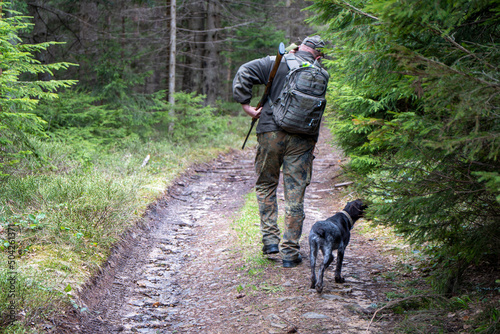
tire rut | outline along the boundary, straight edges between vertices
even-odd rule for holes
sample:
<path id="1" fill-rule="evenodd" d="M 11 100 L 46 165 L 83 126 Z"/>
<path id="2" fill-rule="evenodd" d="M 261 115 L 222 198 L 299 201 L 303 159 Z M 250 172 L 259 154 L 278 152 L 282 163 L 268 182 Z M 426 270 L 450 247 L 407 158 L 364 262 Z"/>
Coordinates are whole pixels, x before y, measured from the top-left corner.
<path id="1" fill-rule="evenodd" d="M 81 325 L 75 329 L 85 333 L 133 332 L 156 333 L 160 329 L 174 331 L 183 323 L 178 311 L 190 291 L 179 285 L 178 277 L 187 263 L 192 262 L 202 250 L 197 245 L 197 240 L 203 238 L 204 230 L 209 230 L 220 218 L 220 213 L 237 212 L 244 202 L 243 196 L 252 189 L 254 181 L 252 153 L 247 151 L 220 156 L 214 163 L 196 166 L 176 181 L 174 185 L 168 189 L 167 194 L 150 208 L 140 228 L 130 232 L 116 249 L 100 275 L 83 290 L 81 299 L 90 312 L 80 318 Z"/>

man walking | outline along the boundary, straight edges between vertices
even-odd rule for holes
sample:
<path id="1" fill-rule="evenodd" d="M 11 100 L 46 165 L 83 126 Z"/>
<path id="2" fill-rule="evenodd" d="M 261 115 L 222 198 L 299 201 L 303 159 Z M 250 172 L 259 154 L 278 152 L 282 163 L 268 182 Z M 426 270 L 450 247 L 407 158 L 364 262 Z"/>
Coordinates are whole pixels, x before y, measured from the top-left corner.
<path id="1" fill-rule="evenodd" d="M 250 105 L 253 85 L 266 84 L 273 66 L 275 57 L 265 57 L 248 62 L 240 67 L 233 81 L 233 95 L 235 100 L 241 104 L 244 111 L 251 117 L 259 120 L 257 130 L 258 147 L 255 162 L 255 167 L 258 177 L 256 183 L 256 190 L 261 221 L 261 229 L 264 254 L 272 254 L 280 252 L 282 257 L 283 267 L 290 268 L 299 265 L 302 261 L 299 251 L 299 241 L 301 236 L 304 217 L 304 197 L 306 188 L 310 183 L 312 171 L 313 151 L 318 138 L 319 130 L 319 125 L 314 133 L 308 135 L 286 132 L 276 124 L 273 118 L 273 102 L 278 100 L 288 72 L 290 68 L 285 59 L 281 62 L 271 87 L 268 101 L 258 110 Z M 305 39 L 294 54 L 296 59 L 309 66 L 322 56 L 319 49 L 326 46 L 319 36 L 312 36 Z M 280 248 L 280 232 L 277 225 L 278 209 L 276 196 L 281 166 L 283 170 L 285 204 L 285 224 L 283 238 Z"/>

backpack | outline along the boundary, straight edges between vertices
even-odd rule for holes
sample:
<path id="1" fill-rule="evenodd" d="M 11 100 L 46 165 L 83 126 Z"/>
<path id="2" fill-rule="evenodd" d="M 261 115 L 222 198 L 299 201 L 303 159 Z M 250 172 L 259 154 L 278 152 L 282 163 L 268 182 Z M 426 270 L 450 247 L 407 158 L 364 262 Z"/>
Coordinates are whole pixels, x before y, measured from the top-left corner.
<path id="1" fill-rule="evenodd" d="M 289 69 L 286 79 L 278 99 L 270 105 L 273 111 L 273 118 L 277 125 L 287 132 L 299 134 L 312 135 L 317 134 L 324 110 L 326 106 L 326 101 L 325 97 L 329 76 L 328 72 L 321 67 L 317 61 L 313 64 L 306 62 L 292 54 L 288 54 L 284 57 Z"/>

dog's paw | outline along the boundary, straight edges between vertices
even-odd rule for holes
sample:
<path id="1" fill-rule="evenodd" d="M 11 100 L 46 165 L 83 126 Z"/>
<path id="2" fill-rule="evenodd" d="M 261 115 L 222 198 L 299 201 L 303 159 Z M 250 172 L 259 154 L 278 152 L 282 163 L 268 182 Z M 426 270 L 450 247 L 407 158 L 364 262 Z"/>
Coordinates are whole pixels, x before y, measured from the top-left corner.
<path id="1" fill-rule="evenodd" d="M 335 282 L 338 283 L 344 283 L 345 281 L 345 279 L 344 278 L 340 276 L 336 276 L 335 278 Z"/>
<path id="2" fill-rule="evenodd" d="M 315 287 L 315 288 L 317 292 L 317 293 L 321 293 L 323 289 L 323 285 L 317 284 Z"/>
<path id="3" fill-rule="evenodd" d="M 316 279 L 312 278 L 314 279 L 311 279 L 311 283 L 310 288 L 313 289 L 315 288 L 316 284 Z"/>

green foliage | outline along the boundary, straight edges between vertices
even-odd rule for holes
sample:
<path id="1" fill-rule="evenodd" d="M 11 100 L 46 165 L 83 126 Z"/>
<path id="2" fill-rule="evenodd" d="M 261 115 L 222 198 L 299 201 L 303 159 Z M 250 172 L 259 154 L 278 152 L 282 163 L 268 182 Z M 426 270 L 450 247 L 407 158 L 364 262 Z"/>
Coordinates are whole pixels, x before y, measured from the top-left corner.
<path id="1" fill-rule="evenodd" d="M 453 2 L 380 0 L 334 1 L 316 1 L 310 8 L 316 12 L 315 21 L 327 25 L 324 36 L 334 42 L 333 59 L 327 62 L 332 74 L 330 125 L 340 145 L 351 158 L 350 169 L 362 179 L 358 190 L 372 202 L 369 215 L 378 223 L 391 226 L 415 244 L 427 244 L 436 261 L 436 268 L 443 268 L 436 275 L 440 289 L 450 292 L 458 288 L 460 275 L 473 263 L 478 263 L 491 254 L 500 255 L 500 173 L 500 119 L 497 112 L 500 99 L 499 71 L 500 47 L 497 27 L 500 22 L 500 2 L 463 0 Z"/>
<path id="2" fill-rule="evenodd" d="M 267 55 L 273 56 L 277 53 L 278 47 L 281 42 L 285 43 L 294 42 L 289 40 L 291 34 L 287 22 L 280 21 L 279 17 L 283 16 L 287 9 L 283 3 L 278 2 L 273 4 L 260 0 L 253 0 L 249 2 L 232 2 L 228 5 L 232 12 L 237 13 L 240 22 L 247 22 L 234 28 L 228 36 L 228 41 L 224 42 L 221 53 L 230 67 L 230 72 L 234 75 L 240 65 L 249 61 L 263 57 Z M 222 26 L 233 25 L 235 17 L 226 18 L 227 22 L 222 22 Z M 227 85 L 232 83 L 232 77 L 224 83 Z M 300 37 L 291 35 L 296 38 Z M 241 107 L 239 111 L 241 114 Z"/>
<path id="3" fill-rule="evenodd" d="M 3 3 L 3 10 L 9 12 L 10 17 L 1 17 L 0 22 L 0 176 L 4 175 L 6 167 L 16 164 L 21 158 L 34 153 L 28 137 L 32 136 L 43 137 L 45 134 L 43 130 L 44 121 L 31 112 L 41 99 L 53 100 L 57 98 L 56 90 L 73 85 L 76 81 L 68 80 L 52 80 L 48 81 L 32 80 L 21 80 L 20 75 L 35 76 L 42 73 L 48 73 L 52 75 L 59 70 L 68 68 L 71 64 L 62 62 L 51 64 L 42 64 L 33 58 L 33 54 L 58 43 L 50 42 L 35 44 L 22 44 L 18 35 L 21 30 L 26 29 L 31 25 L 25 22 L 27 18 L 14 11 L 9 10 L 10 3 Z"/>
<path id="4" fill-rule="evenodd" d="M 239 218 L 234 221 L 232 228 L 236 233 L 240 244 L 240 248 L 245 252 L 245 256 L 249 258 L 253 257 L 253 251 L 249 249 L 258 243 L 260 238 L 259 225 L 260 227 L 260 219 L 256 212 L 258 212 L 258 202 L 257 204 L 255 193 L 251 193 L 246 196 L 245 206 L 241 209 Z"/>
<path id="5" fill-rule="evenodd" d="M 204 139 L 210 140 L 219 134 L 227 131 L 227 120 L 223 117 L 219 116 L 215 114 L 216 109 L 209 106 L 202 106 L 205 96 L 201 95 L 196 96 L 195 93 L 179 93 L 175 93 L 175 100 L 173 124 L 173 130 L 172 137 L 174 141 L 198 141 Z"/>
<path id="6" fill-rule="evenodd" d="M 100 96 L 95 96 L 83 91 L 68 91 L 62 92 L 59 100 L 40 104 L 36 110 L 36 114 L 46 122 L 46 130 L 58 138 L 74 141 L 84 139 L 96 145 L 113 145 L 120 141 L 136 137 L 146 139 L 153 135 L 152 127 L 156 121 L 157 113 L 165 109 L 167 104 L 162 100 L 162 93 L 145 96 L 132 94 L 120 104 L 116 103 L 104 103 Z"/>
<path id="7" fill-rule="evenodd" d="M 75 247 L 75 251 L 84 251 L 85 247 L 96 242 L 109 246 L 116 240 L 121 229 L 120 225 L 125 225 L 131 218 L 131 206 L 136 200 L 138 189 L 133 182 L 124 184 L 111 178 L 103 177 L 94 170 L 90 170 L 55 176 L 27 176 L 23 178 L 14 178 L 5 183 L 0 194 L 0 207 L 7 211 L 3 215 L 3 220 L 19 228 L 19 234 L 17 240 L 19 250 L 29 249 L 31 245 L 62 244 L 68 243 Z M 7 210 L 6 198 L 16 205 Z M 34 213 L 29 214 L 17 213 L 25 211 Z"/>
<path id="8" fill-rule="evenodd" d="M 492 303 L 485 309 L 477 315 L 473 321 L 474 324 L 478 324 L 476 331 L 478 333 L 488 334 L 492 334 L 500 332 L 500 311 L 499 304 L 497 301 L 496 305 Z"/>
<path id="9" fill-rule="evenodd" d="M 175 143 L 211 140 L 228 130 L 226 116 L 216 114 L 216 109 L 209 106 L 203 106 L 204 96 L 181 92 L 175 94 L 176 103 L 173 107 L 165 102 L 164 92 L 147 95 L 132 94 L 119 105 L 113 103 L 101 104 L 101 99 L 84 92 L 72 91 L 61 92 L 61 99 L 48 103 L 41 103 L 35 113 L 45 121 L 47 131 L 57 138 L 72 142 L 76 142 L 84 139 L 97 148 L 126 146 L 128 142 L 138 139 L 143 141 L 152 140 L 160 140 L 166 138 Z M 170 115 L 173 108 L 174 114 Z"/>

